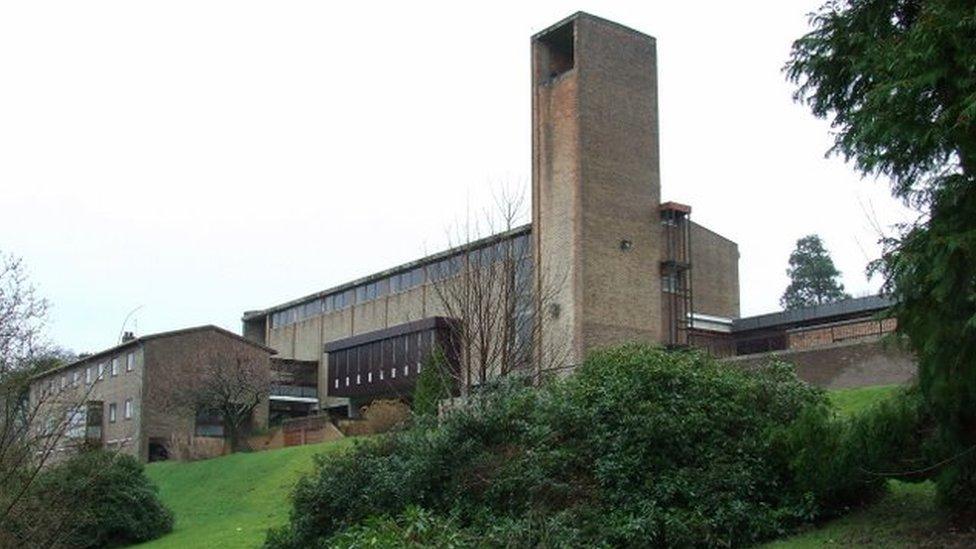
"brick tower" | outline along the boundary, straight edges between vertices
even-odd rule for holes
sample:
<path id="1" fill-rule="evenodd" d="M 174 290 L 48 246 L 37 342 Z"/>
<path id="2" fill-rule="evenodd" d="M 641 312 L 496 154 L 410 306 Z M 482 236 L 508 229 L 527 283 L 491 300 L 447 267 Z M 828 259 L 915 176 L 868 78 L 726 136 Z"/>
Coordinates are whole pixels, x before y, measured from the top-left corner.
<path id="1" fill-rule="evenodd" d="M 540 284 L 556 284 L 555 300 L 538 314 L 545 316 L 542 349 L 553 342 L 570 344 L 569 364 L 578 364 L 591 348 L 628 341 L 660 342 L 663 335 L 660 270 L 661 248 L 659 150 L 657 103 L 656 49 L 655 38 L 585 13 L 577 13 L 532 37 L 533 236 Z"/>

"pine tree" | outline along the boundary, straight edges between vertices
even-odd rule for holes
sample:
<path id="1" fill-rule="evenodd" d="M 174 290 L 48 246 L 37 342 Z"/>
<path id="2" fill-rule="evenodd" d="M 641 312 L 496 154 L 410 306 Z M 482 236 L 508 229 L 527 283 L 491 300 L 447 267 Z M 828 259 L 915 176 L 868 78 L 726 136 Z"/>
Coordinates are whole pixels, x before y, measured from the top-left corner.
<path id="1" fill-rule="evenodd" d="M 798 240 L 795 249 L 790 255 L 787 273 L 791 281 L 780 300 L 781 305 L 788 310 L 834 302 L 850 298 L 850 295 L 844 292 L 844 286 L 836 280 L 841 274 L 836 268 L 820 237 L 816 235 L 808 235 Z"/>
<path id="2" fill-rule="evenodd" d="M 896 302 L 891 312 L 919 362 L 919 383 L 928 405 L 933 409 L 948 448 L 937 475 L 940 500 L 961 513 L 976 513 L 976 256 L 976 41 L 976 11 L 972 0 L 830 0 L 810 16 L 812 30 L 795 42 L 785 72 L 797 86 L 795 98 L 808 105 L 816 116 L 830 120 L 835 141 L 832 151 L 848 160 L 865 176 L 889 179 L 893 195 L 916 206 L 923 213 L 916 222 L 901 227 L 897 234 L 883 240 L 886 252 L 874 266 L 885 280 L 884 290 Z"/>

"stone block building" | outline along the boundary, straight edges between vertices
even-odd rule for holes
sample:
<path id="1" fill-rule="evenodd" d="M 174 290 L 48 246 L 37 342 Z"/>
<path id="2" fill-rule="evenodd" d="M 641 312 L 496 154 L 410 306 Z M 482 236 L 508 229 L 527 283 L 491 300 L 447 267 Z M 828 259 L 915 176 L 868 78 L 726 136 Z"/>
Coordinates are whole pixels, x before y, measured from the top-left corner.
<path id="1" fill-rule="evenodd" d="M 196 437 L 222 436 L 218 426 L 172 404 L 173 391 L 187 391 L 204 366 L 222 358 L 242 359 L 262 368 L 270 368 L 270 358 L 274 350 L 216 326 L 209 325 L 130 338 L 114 347 L 86 356 L 68 364 L 36 376 L 31 383 L 30 398 L 42 428 L 52 428 L 60 424 L 67 424 L 67 429 L 54 429 L 66 433 L 58 445 L 60 451 L 68 451 L 82 443 L 118 450 L 143 460 L 175 454 L 192 447 Z M 268 405 L 258 406 L 253 421 L 259 427 L 267 425 Z"/>

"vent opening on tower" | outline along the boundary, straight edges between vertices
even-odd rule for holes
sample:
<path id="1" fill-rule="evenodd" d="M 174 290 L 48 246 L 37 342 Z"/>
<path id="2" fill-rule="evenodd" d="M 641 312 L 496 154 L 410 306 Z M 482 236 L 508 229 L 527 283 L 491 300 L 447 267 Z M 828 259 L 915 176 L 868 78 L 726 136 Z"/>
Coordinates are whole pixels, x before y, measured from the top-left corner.
<path id="1" fill-rule="evenodd" d="M 574 68 L 575 64 L 574 47 L 574 21 L 569 21 L 561 26 L 551 30 L 539 38 L 542 55 L 540 61 L 541 81 L 551 80 Z"/>

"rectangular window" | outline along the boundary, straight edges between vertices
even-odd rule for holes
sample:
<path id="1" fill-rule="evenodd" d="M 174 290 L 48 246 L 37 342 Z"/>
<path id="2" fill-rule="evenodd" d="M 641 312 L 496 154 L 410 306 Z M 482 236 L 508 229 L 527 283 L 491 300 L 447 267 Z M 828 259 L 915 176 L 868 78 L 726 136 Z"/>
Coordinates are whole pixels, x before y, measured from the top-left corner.
<path id="1" fill-rule="evenodd" d="M 117 376 L 119 372 L 119 359 L 120 358 L 116 357 L 112 359 L 111 364 L 111 376 Z"/>
<path id="2" fill-rule="evenodd" d="M 338 389 L 339 387 L 339 381 L 338 376 L 334 381 L 334 388 Z"/>
<path id="3" fill-rule="evenodd" d="M 132 419 L 132 399 L 126 399 L 124 403 L 124 419 Z"/>
<path id="4" fill-rule="evenodd" d="M 85 380 L 87 384 L 91 384 L 93 379 L 93 367 L 90 366 L 86 368 L 86 375 Z"/>
<path id="5" fill-rule="evenodd" d="M 135 357 L 134 353 L 128 353 L 126 357 L 126 372 L 130 372 L 134 370 L 135 362 Z"/>
<path id="6" fill-rule="evenodd" d="M 382 369 L 380 370 L 379 371 L 379 378 L 381 381 L 384 380 L 384 370 Z"/>
<path id="7" fill-rule="evenodd" d="M 391 368 L 391 378 L 395 380 L 396 376 L 397 371 L 395 367 L 393 368 Z"/>
<path id="8" fill-rule="evenodd" d="M 114 423 L 117 419 L 117 403 L 110 403 L 109 406 L 108 417 L 109 415 L 109 422 Z"/>
<path id="9" fill-rule="evenodd" d="M 359 385 L 361 384 L 361 376 L 362 375 L 358 374 L 356 376 L 356 384 Z"/>
<path id="10" fill-rule="evenodd" d="M 373 381 L 373 374 L 372 372 L 368 372 L 367 377 L 367 383 L 372 383 Z"/>
<path id="11" fill-rule="evenodd" d="M 348 387 L 350 383 L 350 378 L 351 377 L 347 376 L 345 378 L 345 386 L 347 386 Z"/>
<path id="12" fill-rule="evenodd" d="M 404 372 L 404 376 L 408 376 L 409 374 L 409 365 L 405 365 L 403 368 Z"/>
<path id="13" fill-rule="evenodd" d="M 97 379 L 100 380 L 104 379 L 105 370 L 106 368 L 106 364 L 101 362 L 98 366 L 98 375 Z"/>
<path id="14" fill-rule="evenodd" d="M 67 375 L 63 375 L 61 379 L 61 387 L 62 389 L 66 388 L 68 380 L 68 379 Z"/>
<path id="15" fill-rule="evenodd" d="M 80 381 L 81 376 L 81 372 L 79 371 L 74 371 L 72 375 L 72 385 L 78 385 Z"/>

